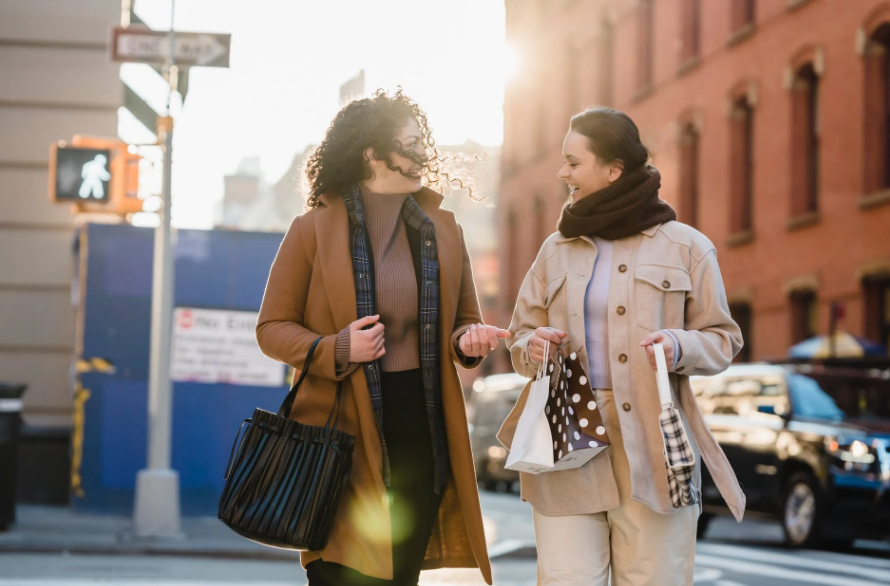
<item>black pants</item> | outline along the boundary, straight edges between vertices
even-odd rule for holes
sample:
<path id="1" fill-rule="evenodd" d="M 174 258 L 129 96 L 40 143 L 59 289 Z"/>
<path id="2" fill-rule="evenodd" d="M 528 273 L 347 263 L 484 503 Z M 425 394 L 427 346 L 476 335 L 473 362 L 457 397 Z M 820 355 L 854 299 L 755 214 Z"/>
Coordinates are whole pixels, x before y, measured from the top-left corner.
<path id="1" fill-rule="evenodd" d="M 436 519 L 441 497 L 434 493 L 434 466 L 431 437 L 422 382 L 421 370 L 382 373 L 383 405 L 383 425 L 390 459 L 391 485 L 388 491 L 392 531 L 392 553 L 395 578 L 391 581 L 366 576 L 353 569 L 331 562 L 317 560 L 307 565 L 307 575 L 310 586 L 416 586 L 432 529 Z"/>

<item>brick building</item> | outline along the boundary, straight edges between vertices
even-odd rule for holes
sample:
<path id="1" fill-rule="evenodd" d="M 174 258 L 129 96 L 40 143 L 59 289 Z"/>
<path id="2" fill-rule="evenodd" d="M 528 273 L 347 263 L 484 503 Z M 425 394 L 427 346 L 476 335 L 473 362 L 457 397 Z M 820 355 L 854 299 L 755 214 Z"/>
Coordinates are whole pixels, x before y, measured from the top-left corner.
<path id="1" fill-rule="evenodd" d="M 812 335 L 827 333 L 833 301 L 845 308 L 840 328 L 890 346 L 890 42 L 890 1 L 868 0 L 506 0 L 506 38 L 521 56 L 521 68 L 506 90 L 499 227 L 501 235 L 501 322 L 508 324 L 518 288 L 542 241 L 552 232 L 568 190 L 556 176 L 561 162 L 561 144 L 571 115 L 589 105 L 607 105 L 626 111 L 637 123 L 663 177 L 662 196 L 676 208 L 681 220 L 703 231 L 716 246 L 731 307 L 746 336 L 743 360 L 783 357 L 791 344 Z"/>

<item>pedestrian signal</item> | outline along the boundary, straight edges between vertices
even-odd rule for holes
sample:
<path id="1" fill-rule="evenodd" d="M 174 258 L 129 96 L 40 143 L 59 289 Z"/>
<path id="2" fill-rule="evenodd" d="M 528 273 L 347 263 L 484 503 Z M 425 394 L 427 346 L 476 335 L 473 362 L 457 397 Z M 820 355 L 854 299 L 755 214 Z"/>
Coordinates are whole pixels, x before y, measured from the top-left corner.
<path id="1" fill-rule="evenodd" d="M 141 158 L 133 147 L 117 139 L 75 135 L 70 143 L 61 142 L 51 145 L 50 160 L 49 195 L 52 201 L 72 204 L 74 213 L 111 213 L 121 215 L 142 211 L 142 201 L 139 197 L 139 162 Z"/>
<path id="2" fill-rule="evenodd" d="M 53 200 L 60 202 L 81 202 L 108 203 L 110 198 L 111 168 L 112 155 L 109 149 L 70 147 L 57 147 L 54 151 L 52 171 L 51 194 Z"/>

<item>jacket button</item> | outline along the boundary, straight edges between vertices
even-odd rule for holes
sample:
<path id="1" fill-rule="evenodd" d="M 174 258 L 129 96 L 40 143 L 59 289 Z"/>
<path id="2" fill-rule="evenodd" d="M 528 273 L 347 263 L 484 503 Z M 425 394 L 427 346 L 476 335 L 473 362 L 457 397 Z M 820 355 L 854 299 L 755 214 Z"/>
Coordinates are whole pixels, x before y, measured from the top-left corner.
<path id="1" fill-rule="evenodd" d="M 669 281 L 665 280 L 664 282 L 663 280 L 662 286 L 663 288 L 668 289 L 672 286 L 671 285 Z"/>
<path id="2" fill-rule="evenodd" d="M 619 362 L 621 363 L 625 363 L 627 360 L 627 355 L 625 354 L 620 354 L 618 358 Z"/>
<path id="3" fill-rule="evenodd" d="M 432 242 L 429 240 L 426 241 L 426 246 L 431 246 Z"/>
<path id="4" fill-rule="evenodd" d="M 625 309 L 623 306 L 619 306 L 616 311 L 618 315 L 624 315 L 626 310 Z"/>
<path id="5" fill-rule="evenodd" d="M 619 272 L 623 273 L 627 271 L 627 266 L 623 264 L 621 264 L 618 269 L 619 271 Z"/>
<path id="6" fill-rule="evenodd" d="M 425 328 L 426 330 L 430 330 L 431 326 L 431 324 L 425 324 Z"/>
<path id="7" fill-rule="evenodd" d="M 624 411 L 629 412 L 631 411 L 631 406 L 629 403 L 625 402 L 622 407 Z"/>

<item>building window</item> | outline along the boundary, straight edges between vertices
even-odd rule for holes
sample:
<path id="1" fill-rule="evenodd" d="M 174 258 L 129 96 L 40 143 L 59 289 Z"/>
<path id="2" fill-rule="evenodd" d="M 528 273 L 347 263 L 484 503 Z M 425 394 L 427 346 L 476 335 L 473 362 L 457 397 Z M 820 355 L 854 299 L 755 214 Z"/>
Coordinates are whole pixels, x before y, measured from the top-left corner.
<path id="1" fill-rule="evenodd" d="M 679 220 L 693 227 L 698 227 L 699 179 L 699 134 L 696 128 L 691 124 L 687 124 L 682 130 L 680 138 L 680 201 Z"/>
<path id="2" fill-rule="evenodd" d="M 792 91 L 792 151 L 791 155 L 792 181 L 792 217 L 802 216 L 818 211 L 819 187 L 820 155 L 819 78 L 811 62 L 798 69 L 793 80 Z"/>
<path id="3" fill-rule="evenodd" d="M 536 195 L 534 201 L 533 212 L 535 220 L 535 237 L 537 240 L 539 247 L 550 234 L 550 232 L 547 227 L 546 214 L 544 199 L 540 195 Z"/>
<path id="4" fill-rule="evenodd" d="M 614 61 L 615 39 L 614 27 L 608 20 L 604 20 L 602 25 L 601 36 L 599 45 L 600 53 L 599 57 L 600 63 L 600 93 L 599 100 L 601 104 L 609 106 L 613 104 L 614 98 Z"/>
<path id="5" fill-rule="evenodd" d="M 884 24 L 872 35 L 867 44 L 864 57 L 864 136 L 865 140 L 864 157 L 864 192 L 867 194 L 890 188 L 890 24 Z"/>
<path id="6" fill-rule="evenodd" d="M 744 343 L 743 347 L 733 361 L 744 363 L 751 362 L 753 357 L 752 347 L 753 343 L 752 336 L 752 315 L 750 303 L 731 303 L 729 307 L 731 316 L 740 328 Z"/>
<path id="7" fill-rule="evenodd" d="M 538 70 L 537 78 L 539 82 L 537 86 L 534 90 L 537 95 L 537 101 L 534 114 L 535 126 L 534 138 L 536 145 L 535 152 L 539 155 L 545 151 L 548 143 L 548 126 L 547 114 L 549 106 L 548 103 L 549 92 L 546 90 L 547 86 L 543 68 Z"/>
<path id="8" fill-rule="evenodd" d="M 864 333 L 866 338 L 890 349 L 890 276 L 866 278 L 863 282 L 864 314 Z"/>
<path id="9" fill-rule="evenodd" d="M 815 291 L 795 291 L 790 294 L 792 325 L 792 345 L 817 335 L 818 325 L 818 309 Z"/>
<path id="10" fill-rule="evenodd" d="M 647 89 L 653 84 L 654 54 L 654 13 L 653 0 L 640 0 L 638 11 L 638 46 L 639 54 L 637 87 L 639 91 Z"/>
<path id="11" fill-rule="evenodd" d="M 753 227 L 753 109 L 748 99 L 746 95 L 734 101 L 730 116 L 730 172 L 729 181 L 730 203 L 730 226 L 732 234 L 738 234 L 751 231 Z"/>
<path id="12" fill-rule="evenodd" d="M 681 64 L 684 64 L 698 57 L 700 53 L 701 21 L 701 0 L 682 0 L 681 27 L 682 42 L 681 55 Z"/>
<path id="13" fill-rule="evenodd" d="M 755 0 L 732 0 L 731 13 L 731 28 L 732 32 L 737 32 L 749 26 L 753 26 L 755 19 Z"/>
<path id="14" fill-rule="evenodd" d="M 579 65 L 579 51 L 571 44 L 567 47 L 566 54 L 566 90 L 568 117 L 570 117 L 577 113 L 579 98 L 579 77 L 581 74 L 581 69 Z"/>
<path id="15" fill-rule="evenodd" d="M 509 209 L 507 216 L 507 269 L 506 273 L 507 279 L 504 299 L 507 307 L 511 312 L 514 307 L 520 285 L 519 280 L 519 247 L 518 218 L 515 210 Z"/>

